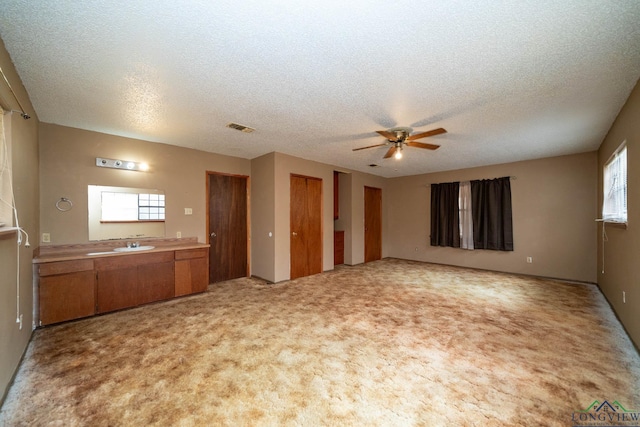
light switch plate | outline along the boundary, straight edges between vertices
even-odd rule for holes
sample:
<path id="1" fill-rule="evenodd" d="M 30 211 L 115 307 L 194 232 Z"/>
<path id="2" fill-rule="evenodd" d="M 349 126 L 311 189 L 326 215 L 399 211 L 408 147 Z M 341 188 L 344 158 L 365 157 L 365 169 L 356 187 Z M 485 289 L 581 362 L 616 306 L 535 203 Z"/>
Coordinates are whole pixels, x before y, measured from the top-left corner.
<path id="1" fill-rule="evenodd" d="M 185 215 L 192 215 L 192 208 L 186 208 L 184 209 Z"/>

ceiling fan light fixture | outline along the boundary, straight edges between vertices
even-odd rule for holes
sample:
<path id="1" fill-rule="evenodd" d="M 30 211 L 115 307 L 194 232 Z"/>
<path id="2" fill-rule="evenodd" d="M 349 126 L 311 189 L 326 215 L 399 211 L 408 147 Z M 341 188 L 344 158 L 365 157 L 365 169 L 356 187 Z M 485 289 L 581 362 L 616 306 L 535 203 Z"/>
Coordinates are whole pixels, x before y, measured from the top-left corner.
<path id="1" fill-rule="evenodd" d="M 395 159 L 398 160 L 402 159 L 403 156 L 402 151 L 400 148 L 398 151 L 397 149 L 394 155 Z"/>

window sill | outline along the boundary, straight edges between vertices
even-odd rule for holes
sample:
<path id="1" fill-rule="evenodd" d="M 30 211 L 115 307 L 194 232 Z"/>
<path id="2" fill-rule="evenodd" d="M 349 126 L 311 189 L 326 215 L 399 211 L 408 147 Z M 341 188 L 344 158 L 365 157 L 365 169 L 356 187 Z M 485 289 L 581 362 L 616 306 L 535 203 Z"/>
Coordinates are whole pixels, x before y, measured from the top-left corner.
<path id="1" fill-rule="evenodd" d="M 0 227 L 0 236 L 10 235 L 14 234 L 18 232 L 18 228 L 16 227 L 8 227 L 4 226 L 6 227 Z"/>
<path id="2" fill-rule="evenodd" d="M 595 221 L 601 222 L 606 225 L 615 227 L 616 228 L 627 229 L 627 222 L 622 222 L 620 221 L 610 220 L 599 219 Z"/>

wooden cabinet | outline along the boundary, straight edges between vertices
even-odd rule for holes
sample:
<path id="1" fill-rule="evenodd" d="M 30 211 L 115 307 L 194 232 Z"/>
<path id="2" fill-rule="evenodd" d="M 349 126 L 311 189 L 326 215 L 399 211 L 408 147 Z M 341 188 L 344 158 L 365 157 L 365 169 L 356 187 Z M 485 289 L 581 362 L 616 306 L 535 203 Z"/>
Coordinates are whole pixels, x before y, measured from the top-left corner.
<path id="1" fill-rule="evenodd" d="M 209 248 L 200 248 L 202 249 L 184 250 L 175 252 L 175 296 L 186 295 L 206 291 L 209 283 L 209 268 L 208 264 L 209 256 Z"/>
<path id="2" fill-rule="evenodd" d="M 338 220 L 339 218 L 339 177 L 340 173 L 336 171 L 334 171 L 333 187 L 334 195 L 333 210 L 334 208 L 334 220 Z"/>
<path id="3" fill-rule="evenodd" d="M 83 259 L 37 263 L 34 269 L 37 281 L 36 321 L 39 326 L 47 325 L 127 308 L 184 295 L 205 291 L 209 283 L 209 247 L 196 247 L 195 248 L 170 250 Z"/>
<path id="4" fill-rule="evenodd" d="M 174 297 L 174 260 L 173 252 L 158 252 L 159 253 L 129 255 L 117 257 L 106 257 L 95 260 L 95 268 L 97 272 L 97 313 L 102 313 L 130 307 Z"/>
<path id="5" fill-rule="evenodd" d="M 94 265 L 92 260 L 79 260 L 73 261 L 54 262 L 40 265 L 37 270 L 39 277 L 38 295 L 39 299 L 39 325 L 46 325 L 93 315 L 95 311 L 96 295 Z"/>
<path id="6" fill-rule="evenodd" d="M 344 264 L 344 231 L 334 231 L 334 265 Z"/>

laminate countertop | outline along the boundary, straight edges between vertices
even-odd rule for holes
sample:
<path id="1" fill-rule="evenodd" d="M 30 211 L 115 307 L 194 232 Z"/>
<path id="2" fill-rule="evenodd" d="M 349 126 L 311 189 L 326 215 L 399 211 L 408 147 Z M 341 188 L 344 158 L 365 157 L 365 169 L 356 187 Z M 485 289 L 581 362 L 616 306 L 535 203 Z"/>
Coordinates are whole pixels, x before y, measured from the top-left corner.
<path id="1" fill-rule="evenodd" d="M 104 257 L 125 256 L 163 252 L 189 250 L 205 248 L 209 248 L 210 244 L 199 243 L 196 238 L 177 238 L 173 239 L 131 239 L 116 241 L 94 242 L 95 243 L 44 246 L 34 249 L 33 263 L 37 264 L 64 261 L 91 259 Z M 114 251 L 115 248 L 126 247 L 126 242 L 139 242 L 139 246 L 154 246 L 154 248 L 145 250 L 120 252 Z"/>

